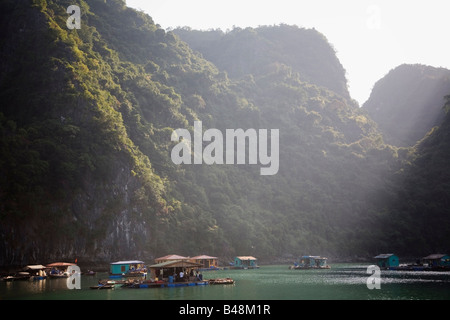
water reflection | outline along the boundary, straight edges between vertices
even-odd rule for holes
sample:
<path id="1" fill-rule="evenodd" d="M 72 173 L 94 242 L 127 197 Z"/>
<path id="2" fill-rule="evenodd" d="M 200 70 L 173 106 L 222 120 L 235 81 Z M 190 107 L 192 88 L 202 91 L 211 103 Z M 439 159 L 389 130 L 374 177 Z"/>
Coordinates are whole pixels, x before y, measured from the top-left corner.
<path id="1" fill-rule="evenodd" d="M 95 286 L 100 279 L 104 279 L 108 277 L 106 273 L 93 276 L 81 276 L 81 290 L 69 290 L 65 279 L 50 279 L 35 281 L 0 282 L 0 299 L 44 299 L 51 300 L 55 299 L 122 300 L 130 299 L 161 300 L 245 300 L 252 299 L 256 300 L 331 299 L 335 300 L 356 299 L 450 299 L 450 272 L 414 271 L 381 271 L 381 288 L 371 290 L 367 288 L 366 282 L 369 276 L 366 272 L 368 266 L 354 265 L 334 265 L 328 270 L 289 270 L 287 266 L 263 266 L 259 269 L 253 270 L 230 270 L 208 271 L 204 272 L 205 279 L 230 277 L 235 280 L 235 285 L 217 285 L 152 289 L 133 289 L 116 287 L 108 290 L 92 290 L 89 286 Z"/>

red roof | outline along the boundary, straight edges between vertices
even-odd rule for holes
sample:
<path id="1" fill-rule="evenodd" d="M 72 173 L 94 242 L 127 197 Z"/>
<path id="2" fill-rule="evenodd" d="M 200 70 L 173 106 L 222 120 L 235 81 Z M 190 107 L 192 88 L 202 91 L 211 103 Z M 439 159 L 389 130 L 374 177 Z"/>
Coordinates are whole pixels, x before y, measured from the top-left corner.
<path id="1" fill-rule="evenodd" d="M 69 266 L 73 266 L 77 265 L 75 263 L 59 262 L 54 262 L 56 263 L 52 263 L 45 266 L 48 267 L 60 267 Z"/>
<path id="2" fill-rule="evenodd" d="M 183 260 L 188 259 L 190 258 L 178 255 L 166 255 L 166 256 L 155 259 L 156 261 L 163 260 Z"/>
<path id="3" fill-rule="evenodd" d="M 200 255 L 198 256 L 192 257 L 191 259 L 199 260 L 204 259 L 219 259 L 216 257 L 214 257 L 206 255 Z"/>

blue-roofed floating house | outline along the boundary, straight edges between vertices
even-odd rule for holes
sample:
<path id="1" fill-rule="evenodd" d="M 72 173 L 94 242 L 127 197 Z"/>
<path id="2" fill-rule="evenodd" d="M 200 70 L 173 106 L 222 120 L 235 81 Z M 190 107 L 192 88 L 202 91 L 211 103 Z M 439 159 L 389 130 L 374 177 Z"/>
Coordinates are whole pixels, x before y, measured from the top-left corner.
<path id="1" fill-rule="evenodd" d="M 252 256 L 236 256 L 232 265 L 231 268 L 238 269 L 255 269 L 259 268 L 258 264 L 257 263 L 257 258 L 256 258 Z"/>
<path id="2" fill-rule="evenodd" d="M 450 270 L 450 256 L 446 254 L 432 254 L 428 256 L 427 256 L 422 259 L 424 263 L 428 265 L 428 269 L 429 268 L 433 270 L 441 270 L 439 269 L 446 270 Z"/>
<path id="3" fill-rule="evenodd" d="M 379 255 L 374 257 L 376 260 L 377 261 L 377 265 L 382 269 L 386 269 L 395 268 L 399 267 L 399 259 L 397 255 L 393 254 L 381 254 Z"/>
<path id="4" fill-rule="evenodd" d="M 144 276 L 147 274 L 147 270 L 143 261 L 135 260 L 130 260 L 126 261 L 122 261 L 112 262 L 110 265 L 110 275 L 113 276 L 123 276 L 127 277 L 132 276 Z"/>

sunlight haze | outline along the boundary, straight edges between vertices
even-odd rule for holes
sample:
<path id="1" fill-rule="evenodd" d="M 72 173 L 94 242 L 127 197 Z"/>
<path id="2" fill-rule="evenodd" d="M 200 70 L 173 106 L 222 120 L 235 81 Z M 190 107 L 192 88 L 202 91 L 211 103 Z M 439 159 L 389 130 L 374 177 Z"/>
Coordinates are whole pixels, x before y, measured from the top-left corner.
<path id="1" fill-rule="evenodd" d="M 257 27 L 263 25 L 289 24 L 307 28 L 314 28 L 323 34 L 335 49 L 338 57 L 346 71 L 350 94 L 361 105 L 367 100 L 374 83 L 394 68 L 403 63 L 416 63 L 439 67 L 450 68 L 450 47 L 446 39 L 446 34 L 449 29 L 448 15 L 450 3 L 444 0 L 418 1 L 406 1 L 402 0 L 390 1 L 347 0 L 339 1 L 330 0 L 306 1 L 281 0 L 277 1 L 258 1 L 254 0 L 240 1 L 233 0 L 223 1 L 199 0 L 188 1 L 178 0 L 156 0 L 152 1 L 138 0 L 127 0 L 127 6 L 147 12 L 155 22 L 165 29 L 187 26 L 199 30 L 215 29 L 230 30 L 234 27 Z"/>

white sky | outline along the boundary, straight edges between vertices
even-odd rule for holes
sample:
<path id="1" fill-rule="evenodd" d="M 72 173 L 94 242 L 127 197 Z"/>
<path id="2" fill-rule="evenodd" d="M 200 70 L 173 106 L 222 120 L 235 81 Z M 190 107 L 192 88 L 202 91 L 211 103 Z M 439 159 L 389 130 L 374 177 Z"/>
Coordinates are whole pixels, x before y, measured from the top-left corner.
<path id="1" fill-rule="evenodd" d="M 450 69 L 450 0 L 444 0 L 311 0 L 201 0 L 126 0 L 128 6 L 145 11 L 164 29 L 187 26 L 203 30 L 220 28 L 224 31 L 237 27 L 257 27 L 261 25 L 277 25 L 281 23 L 308 28 L 314 28 L 325 35 L 337 52 L 338 57 L 346 71 L 351 96 L 362 105 L 368 98 L 374 83 L 394 68 L 403 63 L 417 63 Z"/>

